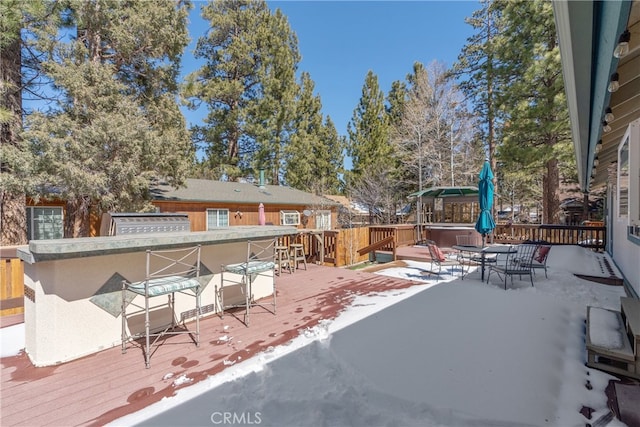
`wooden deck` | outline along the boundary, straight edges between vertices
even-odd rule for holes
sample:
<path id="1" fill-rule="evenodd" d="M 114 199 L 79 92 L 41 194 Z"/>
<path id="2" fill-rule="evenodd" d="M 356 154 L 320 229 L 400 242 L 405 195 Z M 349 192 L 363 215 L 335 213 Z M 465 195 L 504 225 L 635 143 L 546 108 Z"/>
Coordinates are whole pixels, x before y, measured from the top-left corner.
<path id="1" fill-rule="evenodd" d="M 1 412 L 0 425 L 5 426 L 63 426 L 80 425 L 99 426 L 141 409 L 167 396 L 174 395 L 178 389 L 194 384 L 224 370 L 229 362 L 245 360 L 269 347 L 284 344 L 300 334 L 302 330 L 314 326 L 324 319 L 333 319 L 346 307 L 355 296 L 388 290 L 406 288 L 415 284 L 410 281 L 382 276 L 371 273 L 309 264 L 307 271 L 299 270 L 292 274 L 284 272 L 277 279 L 278 306 L 276 316 L 259 307 L 252 309 L 250 328 L 231 315 L 207 317 L 201 323 L 201 344 L 198 349 L 183 336 L 175 336 L 166 340 L 152 356 L 150 369 L 145 369 L 142 351 L 132 347 L 122 356 L 119 346 L 78 360 L 55 366 L 35 368 L 25 354 L 1 359 Z M 175 387 L 174 380 L 184 374 L 193 381 Z M 233 338 L 229 340 L 219 339 L 226 335 Z M 173 374 L 173 378 L 166 378 L 167 374 Z"/>

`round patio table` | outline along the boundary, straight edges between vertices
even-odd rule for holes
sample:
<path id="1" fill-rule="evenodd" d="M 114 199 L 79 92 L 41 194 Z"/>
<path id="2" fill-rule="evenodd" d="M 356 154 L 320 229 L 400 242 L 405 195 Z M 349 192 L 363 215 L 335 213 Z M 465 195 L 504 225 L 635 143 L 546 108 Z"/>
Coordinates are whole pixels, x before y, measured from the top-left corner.
<path id="1" fill-rule="evenodd" d="M 481 262 L 481 281 L 484 281 L 486 258 L 486 254 L 506 254 L 513 253 L 517 252 L 517 247 L 512 245 L 489 245 L 484 247 L 480 246 L 464 245 L 453 245 L 452 249 L 473 254 L 480 254 Z"/>

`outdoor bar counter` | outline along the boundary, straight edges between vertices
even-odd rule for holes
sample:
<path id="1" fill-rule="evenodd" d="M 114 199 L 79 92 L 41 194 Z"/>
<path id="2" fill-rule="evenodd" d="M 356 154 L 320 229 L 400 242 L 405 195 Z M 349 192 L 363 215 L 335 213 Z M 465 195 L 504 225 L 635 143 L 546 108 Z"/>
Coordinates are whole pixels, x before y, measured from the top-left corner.
<path id="1" fill-rule="evenodd" d="M 24 261 L 24 296 L 25 350 L 35 366 L 55 365 L 85 356 L 121 344 L 121 306 L 123 278 L 134 282 L 145 278 L 146 249 L 168 249 L 201 245 L 201 282 L 204 287 L 201 298 L 202 310 L 209 316 L 216 311 L 214 288 L 220 279 L 221 265 L 246 261 L 248 240 L 258 240 L 296 234 L 296 228 L 285 226 L 235 226 L 204 232 L 179 232 L 33 241 L 18 250 L 18 257 Z M 178 315 L 193 308 L 193 298 L 176 293 L 175 309 Z M 270 280 L 256 280 L 253 289 L 256 300 L 271 294 Z M 207 337 L 201 337 L 202 342 L 207 342 Z"/>

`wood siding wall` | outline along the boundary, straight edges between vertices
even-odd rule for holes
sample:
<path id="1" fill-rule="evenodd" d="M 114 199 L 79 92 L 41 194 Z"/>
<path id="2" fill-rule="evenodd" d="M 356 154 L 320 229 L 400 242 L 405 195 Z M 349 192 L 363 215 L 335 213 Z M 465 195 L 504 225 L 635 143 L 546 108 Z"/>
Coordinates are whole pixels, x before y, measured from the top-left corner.
<path id="1" fill-rule="evenodd" d="M 237 226 L 258 225 L 258 204 L 223 203 L 201 202 L 186 202 L 154 201 L 154 205 L 158 207 L 161 212 L 172 213 L 184 213 L 188 215 L 191 223 L 191 231 L 206 231 L 206 213 L 207 209 L 227 209 L 229 212 L 229 226 Z M 300 212 L 301 220 L 305 219 L 303 218 L 302 211 L 307 208 L 297 205 L 271 205 L 267 204 L 265 207 L 266 224 L 280 225 L 280 211 L 285 210 L 294 210 Z M 315 217 L 311 216 L 306 224 L 300 224 L 297 228 L 316 229 L 316 224 Z M 337 212 L 334 208 L 331 213 L 331 225 L 335 227 L 337 224 Z"/>

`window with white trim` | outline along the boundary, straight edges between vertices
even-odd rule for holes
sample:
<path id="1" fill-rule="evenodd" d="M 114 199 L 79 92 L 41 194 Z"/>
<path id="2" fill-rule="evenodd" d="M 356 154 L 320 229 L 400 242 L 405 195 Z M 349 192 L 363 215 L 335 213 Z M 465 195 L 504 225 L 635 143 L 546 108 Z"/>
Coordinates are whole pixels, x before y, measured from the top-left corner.
<path id="1" fill-rule="evenodd" d="M 631 229 L 634 230 L 640 229 L 640 120 L 636 120 L 630 123 L 618 147 L 617 194 L 618 209 L 617 212 L 619 218 L 626 218 Z"/>
<path id="2" fill-rule="evenodd" d="M 60 239 L 64 237 L 63 224 L 63 207 L 26 207 L 27 221 L 27 234 L 28 240 L 39 240 Z"/>
<path id="3" fill-rule="evenodd" d="M 207 209 L 207 230 L 211 230 L 216 228 L 229 226 L 229 209 Z"/>
<path id="4" fill-rule="evenodd" d="M 300 212 L 293 210 L 281 210 L 280 213 L 280 225 L 289 225 L 296 226 L 300 224 Z"/>

